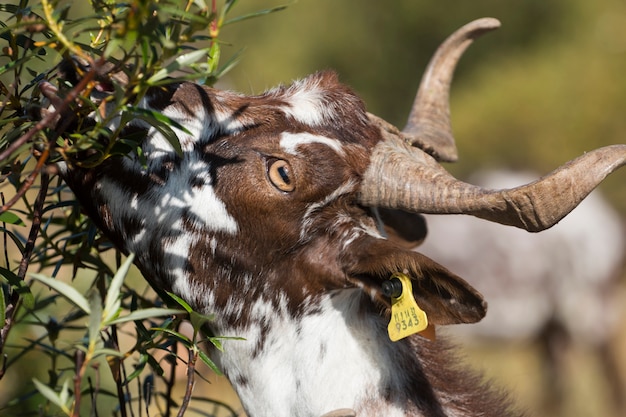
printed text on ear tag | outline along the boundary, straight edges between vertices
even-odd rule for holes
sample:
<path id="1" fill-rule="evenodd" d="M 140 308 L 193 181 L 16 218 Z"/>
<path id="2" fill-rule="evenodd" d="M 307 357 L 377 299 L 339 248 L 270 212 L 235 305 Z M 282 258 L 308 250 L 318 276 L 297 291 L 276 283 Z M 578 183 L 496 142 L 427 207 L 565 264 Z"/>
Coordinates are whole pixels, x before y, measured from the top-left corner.
<path id="1" fill-rule="evenodd" d="M 408 336 L 425 330 L 428 326 L 428 322 L 426 314 L 417 304 L 412 293 L 412 287 L 410 278 L 406 275 L 401 273 L 394 273 L 391 278 L 383 287 L 383 292 L 387 295 L 391 297 L 391 320 L 388 327 L 388 333 L 391 340 L 395 342 Z"/>

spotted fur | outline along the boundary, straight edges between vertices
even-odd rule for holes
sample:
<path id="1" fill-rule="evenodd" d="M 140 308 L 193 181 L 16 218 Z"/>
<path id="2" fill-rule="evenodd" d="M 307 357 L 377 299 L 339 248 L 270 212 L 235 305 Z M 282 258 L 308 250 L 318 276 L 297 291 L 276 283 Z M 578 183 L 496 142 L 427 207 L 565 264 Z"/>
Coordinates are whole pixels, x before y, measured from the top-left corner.
<path id="1" fill-rule="evenodd" d="M 370 122 L 361 100 L 338 81 L 333 73 L 324 72 L 258 96 L 246 96 L 185 83 L 154 90 L 141 102 L 144 107 L 158 110 L 186 128 L 177 132 L 183 153 L 179 155 L 157 129 L 137 120 L 124 127 L 125 132 L 142 133 L 142 156 L 112 158 L 96 169 L 86 170 L 71 166 L 63 175 L 92 218 L 122 251 L 136 253 L 136 264 L 154 288 L 178 293 L 198 311 L 217 315 L 209 330 L 218 335 L 245 337 L 245 341 L 228 340 L 217 357 L 250 416 L 318 416 L 338 408 L 352 408 L 361 416 L 424 416 L 507 415 L 509 405 L 480 384 L 480 378 L 459 369 L 444 343 L 415 336 L 393 343 L 386 334 L 389 301 L 381 294 L 381 285 L 393 272 L 406 271 L 414 280 L 414 294 L 433 324 L 473 322 L 483 317 L 486 307 L 480 295 L 461 279 L 421 254 L 404 249 L 381 234 L 372 210 L 356 203 L 361 178 L 369 163 L 370 150 L 382 138 L 379 129 Z M 280 172 L 294 189 L 286 192 L 271 182 L 270 168 L 276 160 L 288 162 L 288 170 Z"/>

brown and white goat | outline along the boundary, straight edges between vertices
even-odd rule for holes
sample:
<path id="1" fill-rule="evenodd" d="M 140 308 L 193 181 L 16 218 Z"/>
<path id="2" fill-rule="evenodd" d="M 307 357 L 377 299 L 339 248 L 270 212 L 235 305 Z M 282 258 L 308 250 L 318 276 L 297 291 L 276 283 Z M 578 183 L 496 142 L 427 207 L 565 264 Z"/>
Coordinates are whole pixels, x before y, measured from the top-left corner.
<path id="1" fill-rule="evenodd" d="M 209 330 L 218 335 L 240 336 L 246 339 L 226 341 L 217 358 L 250 416 L 317 416 L 347 407 L 362 416 L 429 416 L 510 415 L 508 402 L 482 385 L 480 377 L 459 368 L 445 343 L 414 336 L 393 343 L 387 334 L 390 299 L 383 294 L 382 285 L 397 271 L 411 276 L 414 296 L 432 325 L 476 322 L 485 315 L 486 305 L 478 291 L 443 267 L 387 237 L 376 213 L 378 208 L 418 213 L 464 213 L 534 231 L 550 227 L 577 205 L 604 177 L 624 163 L 626 146 L 617 145 L 590 152 L 538 182 L 512 190 L 492 191 L 462 183 L 448 175 L 436 160 L 455 160 L 456 152 L 448 121 L 448 89 L 457 59 L 476 36 L 499 25 L 494 19 L 481 19 L 460 29 L 438 50 L 422 82 L 409 122 L 403 133 L 367 112 L 360 99 L 328 72 L 315 74 L 288 87 L 279 87 L 258 96 L 245 96 L 185 82 L 152 91 L 140 105 L 163 113 L 187 129 L 177 131 L 183 153 L 179 155 L 157 129 L 137 120 L 124 127 L 129 134 L 142 134 L 141 156 L 112 158 L 91 170 L 69 165 L 62 169 L 65 179 L 92 218 L 120 250 L 136 253 L 136 264 L 153 287 L 177 293 L 200 312 L 216 314 Z M 58 99 L 50 83 L 41 88 L 53 102 Z"/>

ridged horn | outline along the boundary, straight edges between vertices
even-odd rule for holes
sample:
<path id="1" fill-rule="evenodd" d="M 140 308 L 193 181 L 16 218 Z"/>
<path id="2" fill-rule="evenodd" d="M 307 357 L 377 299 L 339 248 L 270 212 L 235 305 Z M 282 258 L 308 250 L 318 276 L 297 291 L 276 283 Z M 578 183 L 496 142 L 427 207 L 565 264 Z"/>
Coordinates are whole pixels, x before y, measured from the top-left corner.
<path id="1" fill-rule="evenodd" d="M 500 26 L 498 20 L 486 18 L 474 21 L 455 32 L 438 50 L 423 79 L 406 127 L 402 132 L 378 117 L 370 115 L 371 122 L 380 128 L 382 139 L 372 151 L 370 163 L 362 181 L 359 200 L 362 204 L 417 213 L 442 214 L 469 214 L 491 221 L 522 228 L 535 233 L 553 226 L 574 208 L 608 175 L 626 163 L 626 145 L 614 145 L 592 151 L 564 165 L 538 180 L 527 185 L 505 190 L 491 190 L 465 183 L 454 178 L 436 160 L 456 160 L 456 149 L 451 132 L 448 101 L 450 84 L 454 69 L 459 57 L 476 36 Z"/>
<path id="2" fill-rule="evenodd" d="M 567 163 L 536 181 L 516 188 L 501 190 L 491 190 L 465 183 L 454 178 L 433 158 L 418 148 L 412 147 L 395 136 L 383 141 L 376 147 L 361 186 L 360 202 L 365 205 L 397 209 L 415 213 L 440 214 L 469 214 L 494 222 L 519 227 L 535 233 L 553 226 L 574 208 L 609 174 L 626 164 L 626 145 L 612 145 L 589 152 L 578 158 Z"/>
<path id="3" fill-rule="evenodd" d="M 475 38 L 500 27 L 500 22 L 493 18 L 482 18 L 465 25 L 456 31 L 441 44 L 430 61 L 423 76 L 407 122 L 402 132 L 406 140 L 413 145 L 419 147 L 440 161 L 451 162 L 456 161 L 458 157 L 457 150 L 450 123 L 449 92 L 455 69 L 460 58 Z"/>

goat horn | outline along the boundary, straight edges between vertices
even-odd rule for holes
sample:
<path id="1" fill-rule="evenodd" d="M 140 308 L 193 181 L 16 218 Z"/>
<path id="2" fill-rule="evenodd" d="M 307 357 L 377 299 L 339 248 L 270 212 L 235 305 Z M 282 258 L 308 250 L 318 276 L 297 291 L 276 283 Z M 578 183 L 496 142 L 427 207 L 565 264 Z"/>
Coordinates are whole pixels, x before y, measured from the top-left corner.
<path id="1" fill-rule="evenodd" d="M 469 23 L 457 30 L 441 44 L 430 61 L 424 74 L 406 124 L 402 132 L 405 139 L 413 145 L 419 147 L 441 161 L 452 162 L 457 160 L 457 151 L 450 123 L 449 93 L 454 71 L 459 60 L 463 53 L 478 36 L 500 27 L 500 22 L 493 18 L 482 18 Z"/>
<path id="2" fill-rule="evenodd" d="M 368 168 L 362 180 L 359 200 L 363 205 L 405 210 L 409 212 L 437 214 L 470 214 L 487 220 L 518 227 L 534 232 L 546 229 L 554 225 L 580 203 L 606 176 L 626 163 L 626 145 L 614 145 L 592 151 L 566 164 L 533 183 L 507 190 L 489 190 L 459 181 L 447 172 L 436 160 L 456 160 L 456 149 L 450 126 L 448 101 L 450 84 L 454 68 L 460 56 L 476 36 L 500 26 L 496 19 L 479 19 L 458 30 L 440 47 L 431 62 L 422 82 L 407 124 L 402 132 L 382 119 L 370 114 L 370 121 L 381 129 L 382 139 L 373 150 Z"/>
<path id="3" fill-rule="evenodd" d="M 361 186 L 360 201 L 363 205 L 405 210 L 409 212 L 435 214 L 469 214 L 491 221 L 522 228 L 532 232 L 537 232 L 553 226 L 581 202 L 606 176 L 626 164 L 626 145 L 613 145 L 591 151 L 578 158 L 567 163 L 537 181 L 516 188 L 501 190 L 490 190 L 459 181 L 450 174 L 432 157 L 420 149 L 411 146 L 392 133 L 383 131 L 385 139 L 376 146 Z"/>

